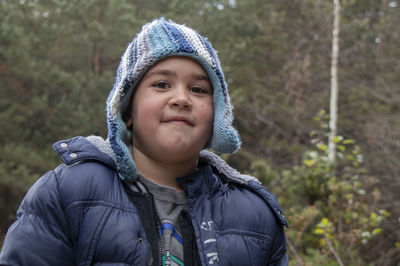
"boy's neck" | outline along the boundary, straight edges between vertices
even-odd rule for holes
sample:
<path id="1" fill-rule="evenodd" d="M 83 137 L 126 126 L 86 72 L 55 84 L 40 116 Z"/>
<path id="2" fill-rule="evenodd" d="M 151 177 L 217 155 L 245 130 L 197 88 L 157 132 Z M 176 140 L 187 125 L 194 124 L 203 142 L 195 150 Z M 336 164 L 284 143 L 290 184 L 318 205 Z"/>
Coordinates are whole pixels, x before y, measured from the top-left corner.
<path id="1" fill-rule="evenodd" d="M 186 159 L 182 161 L 177 161 L 172 163 L 153 159 L 148 157 L 139 150 L 135 148 L 133 148 L 132 154 L 136 165 L 138 170 L 141 175 L 154 183 L 175 188 L 178 191 L 183 191 L 183 188 L 177 183 L 176 179 L 190 174 L 196 171 L 197 165 L 198 157 L 194 158 Z"/>

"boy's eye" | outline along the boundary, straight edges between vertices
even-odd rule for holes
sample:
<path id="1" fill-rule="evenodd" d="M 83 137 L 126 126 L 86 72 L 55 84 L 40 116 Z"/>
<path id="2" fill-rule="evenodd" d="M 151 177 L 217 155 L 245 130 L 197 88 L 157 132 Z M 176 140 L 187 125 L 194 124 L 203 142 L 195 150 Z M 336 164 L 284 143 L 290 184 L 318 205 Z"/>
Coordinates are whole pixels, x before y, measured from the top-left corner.
<path id="1" fill-rule="evenodd" d="M 195 93 L 198 94 L 208 94 L 209 92 L 209 90 L 208 89 L 196 86 L 195 87 L 191 87 L 190 90 L 190 91 Z"/>
<path id="2" fill-rule="evenodd" d="M 154 83 L 153 86 L 158 88 L 161 89 L 165 89 L 170 88 L 170 84 L 169 86 L 168 82 L 164 81 L 158 81 Z"/>

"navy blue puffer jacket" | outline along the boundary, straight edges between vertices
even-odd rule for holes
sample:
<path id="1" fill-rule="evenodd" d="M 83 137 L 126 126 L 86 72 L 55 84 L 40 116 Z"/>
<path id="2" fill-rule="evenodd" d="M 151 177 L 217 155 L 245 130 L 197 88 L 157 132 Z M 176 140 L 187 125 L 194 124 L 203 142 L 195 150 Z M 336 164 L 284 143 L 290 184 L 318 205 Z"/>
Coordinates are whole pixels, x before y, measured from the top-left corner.
<path id="1" fill-rule="evenodd" d="M 9 228 L 0 257 L 0 265 L 149 265 L 152 257 L 150 244 L 137 210 L 125 191 L 124 184 L 118 176 L 113 159 L 83 137 L 77 137 L 66 141 L 58 142 L 54 146 L 64 163 L 38 180 L 28 192 L 18 211 L 16 222 Z M 287 259 L 283 226 L 287 224 L 276 198 L 253 178 L 240 174 L 225 164 L 217 156 L 207 152 L 202 152 L 201 160 L 208 165 L 194 175 L 192 179 L 182 180 L 188 194 L 188 209 L 193 227 L 201 265 L 287 265 Z"/>

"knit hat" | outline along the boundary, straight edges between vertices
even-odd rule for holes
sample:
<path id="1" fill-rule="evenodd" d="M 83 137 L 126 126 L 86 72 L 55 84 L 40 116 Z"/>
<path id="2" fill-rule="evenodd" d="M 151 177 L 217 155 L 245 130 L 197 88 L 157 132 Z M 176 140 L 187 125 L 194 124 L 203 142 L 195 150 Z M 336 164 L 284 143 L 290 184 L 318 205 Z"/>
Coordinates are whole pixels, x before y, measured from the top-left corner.
<path id="1" fill-rule="evenodd" d="M 146 72 L 158 61 L 171 56 L 187 56 L 199 62 L 207 73 L 213 88 L 214 121 L 212 134 L 205 148 L 211 148 L 218 152 L 225 153 L 234 153 L 241 145 L 237 131 L 232 126 L 232 107 L 223 73 L 216 52 L 205 38 L 189 27 L 161 19 L 157 19 L 152 22 L 144 25 L 142 29 L 128 46 L 122 57 L 117 71 L 116 80 L 107 100 L 107 112 L 108 140 L 116 156 L 115 160 L 121 178 L 130 181 L 136 178 L 137 174 L 136 166 L 132 158 L 131 133 L 123 121 L 122 116 L 128 107 L 135 89 Z"/>

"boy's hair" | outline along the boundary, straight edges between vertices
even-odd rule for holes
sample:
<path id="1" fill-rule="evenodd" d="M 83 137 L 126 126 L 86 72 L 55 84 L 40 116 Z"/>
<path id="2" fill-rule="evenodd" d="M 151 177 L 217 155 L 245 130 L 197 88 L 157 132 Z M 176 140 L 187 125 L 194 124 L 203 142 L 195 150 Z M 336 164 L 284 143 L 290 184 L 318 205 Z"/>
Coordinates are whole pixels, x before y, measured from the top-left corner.
<path id="1" fill-rule="evenodd" d="M 145 25 L 128 46 L 122 57 L 117 71 L 116 80 L 107 100 L 107 113 L 108 139 L 115 154 L 117 167 L 122 179 L 133 180 L 137 175 L 137 169 L 131 155 L 131 130 L 126 128 L 123 115 L 128 110 L 134 91 L 144 75 L 156 62 L 171 56 L 187 56 L 200 63 L 208 75 L 213 88 L 214 121 L 212 134 L 205 148 L 211 148 L 218 152 L 227 153 L 233 153 L 241 146 L 237 131 L 232 126 L 232 107 L 223 73 L 216 52 L 205 38 L 189 27 L 161 19 L 157 19 Z"/>

